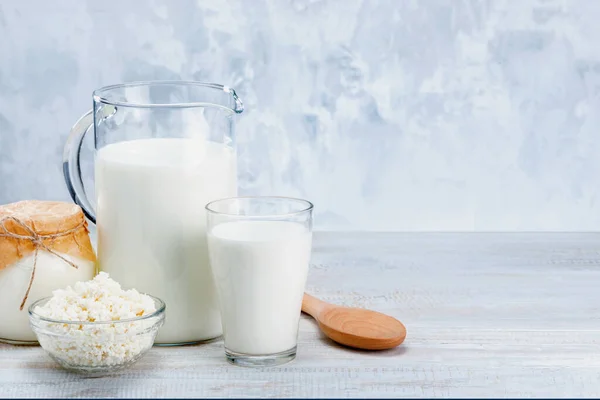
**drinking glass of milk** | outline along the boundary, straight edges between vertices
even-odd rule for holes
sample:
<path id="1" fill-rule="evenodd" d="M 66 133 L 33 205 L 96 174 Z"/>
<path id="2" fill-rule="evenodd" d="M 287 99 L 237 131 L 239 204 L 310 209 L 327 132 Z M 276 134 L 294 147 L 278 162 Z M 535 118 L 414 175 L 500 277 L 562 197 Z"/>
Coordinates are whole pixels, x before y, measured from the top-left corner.
<path id="1" fill-rule="evenodd" d="M 313 205 L 306 200 L 278 197 L 238 197 L 213 201 L 206 206 L 209 256 L 220 304 L 226 357 L 231 363 L 246 366 L 274 366 L 293 360 L 296 355 L 298 327 L 304 290 L 310 261 L 312 236 L 312 217 Z"/>
<path id="2" fill-rule="evenodd" d="M 221 336 L 222 328 L 216 291 L 209 264 L 206 234 L 206 212 L 204 206 L 212 200 L 237 195 L 235 138 L 234 129 L 236 116 L 243 111 L 243 106 L 233 89 L 221 85 L 178 81 L 168 82 L 159 81 L 122 84 L 101 88 L 93 92 L 93 108 L 74 125 L 66 145 L 63 167 L 68 188 L 73 198 L 83 209 L 87 217 L 97 225 L 98 266 L 127 289 L 132 287 L 160 298 L 167 304 L 166 321 L 155 340 L 158 345 L 194 343 Z M 83 138 L 89 132 L 95 136 L 95 204 L 87 197 L 80 170 L 80 156 Z"/>

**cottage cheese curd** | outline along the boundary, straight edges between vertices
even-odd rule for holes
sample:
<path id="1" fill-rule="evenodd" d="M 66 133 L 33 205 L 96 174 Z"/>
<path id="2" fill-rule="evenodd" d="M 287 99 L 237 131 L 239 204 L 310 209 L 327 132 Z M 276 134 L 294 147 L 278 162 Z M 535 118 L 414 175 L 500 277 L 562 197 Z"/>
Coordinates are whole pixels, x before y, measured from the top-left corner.
<path id="1" fill-rule="evenodd" d="M 54 291 L 52 298 L 42 305 L 33 308 L 32 325 L 43 348 L 60 363 L 70 366 L 85 366 L 89 367 L 121 365 L 134 361 L 153 344 L 156 331 L 155 327 L 162 324 L 164 316 L 150 316 L 158 310 L 153 298 L 134 289 L 125 290 L 106 273 L 100 272 L 93 280 L 85 282 L 77 282 L 74 286 Z M 146 319 L 130 320 L 147 315 Z"/>

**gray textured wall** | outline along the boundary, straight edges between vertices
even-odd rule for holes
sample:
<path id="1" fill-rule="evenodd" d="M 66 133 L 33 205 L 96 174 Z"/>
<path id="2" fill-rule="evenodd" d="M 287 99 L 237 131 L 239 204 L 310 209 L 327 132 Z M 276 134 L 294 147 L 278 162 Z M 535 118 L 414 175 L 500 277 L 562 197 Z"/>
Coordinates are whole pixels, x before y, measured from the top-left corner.
<path id="1" fill-rule="evenodd" d="M 69 126 L 90 107 L 93 88 L 124 81 L 155 79 L 194 79 L 228 84 L 236 88 L 248 108 L 239 125 L 241 185 L 244 192 L 308 197 L 318 205 L 318 227 L 325 229 L 418 230 L 597 230 L 600 226 L 599 180 L 600 164 L 600 45 L 600 1 L 341 0 L 133 1 L 32 1 L 6 0 L 0 3 L 0 203 L 29 198 L 69 199 L 59 170 L 61 153 Z"/>

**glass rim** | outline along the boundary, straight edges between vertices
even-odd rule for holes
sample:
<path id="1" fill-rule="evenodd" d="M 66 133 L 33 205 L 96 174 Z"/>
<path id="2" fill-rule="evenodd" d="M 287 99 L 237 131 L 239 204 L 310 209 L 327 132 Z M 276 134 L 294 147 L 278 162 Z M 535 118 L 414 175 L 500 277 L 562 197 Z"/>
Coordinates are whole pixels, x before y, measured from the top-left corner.
<path id="1" fill-rule="evenodd" d="M 266 218 L 273 217 L 288 217 L 312 211 L 314 207 L 313 203 L 307 200 L 298 198 L 282 196 L 233 196 L 235 197 L 230 197 L 214 200 L 206 204 L 205 209 L 210 213 L 227 216 L 236 217 L 262 217 Z M 270 200 L 279 200 L 300 203 L 304 204 L 306 206 L 299 211 L 277 213 L 261 214 L 256 214 L 248 215 L 236 213 L 230 213 L 218 211 L 211 207 L 219 203 L 236 200 Z"/>
<path id="2" fill-rule="evenodd" d="M 233 113 L 239 113 L 243 112 L 243 106 L 234 89 L 224 85 L 214 83 L 186 80 L 155 80 L 153 81 L 136 81 L 109 85 L 96 89 L 92 92 L 93 100 L 102 104 L 135 108 L 182 108 L 205 107 L 209 106 L 216 107 L 231 111 Z M 198 87 L 218 90 L 232 96 L 236 107 L 232 108 L 221 104 L 209 102 L 193 101 L 178 103 L 149 103 L 115 100 L 111 100 L 105 95 L 115 90 L 120 89 L 138 87 L 148 87 L 150 86 L 168 86 L 191 87 Z"/>
<path id="3" fill-rule="evenodd" d="M 52 296 L 45 297 L 34 302 L 28 308 L 28 312 L 29 316 L 41 321 L 60 324 L 79 325 L 100 325 L 115 324 L 137 322 L 156 317 L 157 317 L 165 313 L 166 305 L 160 298 L 147 294 L 157 305 L 157 310 L 150 314 L 137 317 L 117 320 L 105 321 L 79 321 L 59 320 L 43 316 L 35 312 L 34 309 L 39 305 L 50 300 Z"/>

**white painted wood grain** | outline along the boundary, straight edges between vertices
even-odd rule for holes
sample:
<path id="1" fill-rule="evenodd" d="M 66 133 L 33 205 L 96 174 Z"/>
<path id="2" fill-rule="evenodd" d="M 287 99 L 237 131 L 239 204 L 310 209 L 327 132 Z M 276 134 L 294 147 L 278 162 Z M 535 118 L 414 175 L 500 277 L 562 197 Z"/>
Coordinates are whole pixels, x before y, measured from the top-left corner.
<path id="1" fill-rule="evenodd" d="M 17 347 L 0 344 L 0 397 L 258 397 L 450 397 L 469 396 L 492 397 L 596 397 L 600 396 L 600 234 L 428 234 L 322 233 L 316 235 L 313 261 L 307 290 L 326 300 L 342 304 L 368 307 L 389 313 L 401 319 L 407 326 L 408 334 L 405 344 L 395 350 L 368 353 L 342 348 L 322 337 L 313 322 L 306 317 L 301 321 L 298 358 L 293 363 L 277 368 L 258 370 L 230 366 L 224 361 L 222 342 L 179 348 L 154 348 L 134 367 L 114 377 L 85 379 L 61 370 L 37 347 Z"/>

